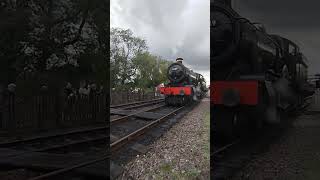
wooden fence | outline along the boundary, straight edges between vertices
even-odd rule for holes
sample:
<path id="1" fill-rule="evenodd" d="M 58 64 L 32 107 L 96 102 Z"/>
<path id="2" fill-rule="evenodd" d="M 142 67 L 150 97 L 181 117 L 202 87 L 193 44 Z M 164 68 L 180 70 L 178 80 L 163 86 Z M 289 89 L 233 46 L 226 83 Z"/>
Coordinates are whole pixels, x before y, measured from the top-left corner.
<path id="1" fill-rule="evenodd" d="M 122 104 L 131 102 L 138 101 L 150 100 L 156 98 L 155 94 L 154 92 L 150 92 L 146 93 L 140 91 L 138 92 L 118 92 L 112 91 L 110 95 L 110 104 L 113 105 Z"/>
<path id="2" fill-rule="evenodd" d="M 14 93 L 8 93 L 5 98 L 0 110 L 0 131 L 11 132 L 34 130 L 46 130 L 61 127 L 71 127 L 90 124 L 94 123 L 105 122 L 107 118 L 106 115 L 106 94 L 102 93 L 92 93 L 88 96 L 86 95 L 64 96 L 60 95 L 44 94 L 36 95 L 26 98 L 17 97 Z"/>

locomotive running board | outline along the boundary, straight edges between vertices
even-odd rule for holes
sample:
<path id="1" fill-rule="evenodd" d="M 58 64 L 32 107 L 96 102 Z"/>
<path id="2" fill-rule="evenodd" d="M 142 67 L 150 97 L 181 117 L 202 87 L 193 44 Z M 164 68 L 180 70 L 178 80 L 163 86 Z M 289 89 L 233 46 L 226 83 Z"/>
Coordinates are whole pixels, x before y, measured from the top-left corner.
<path id="1" fill-rule="evenodd" d="M 241 78 L 239 79 L 244 80 L 254 80 L 261 81 L 265 81 L 265 76 L 263 75 L 243 75 L 239 77 Z"/>

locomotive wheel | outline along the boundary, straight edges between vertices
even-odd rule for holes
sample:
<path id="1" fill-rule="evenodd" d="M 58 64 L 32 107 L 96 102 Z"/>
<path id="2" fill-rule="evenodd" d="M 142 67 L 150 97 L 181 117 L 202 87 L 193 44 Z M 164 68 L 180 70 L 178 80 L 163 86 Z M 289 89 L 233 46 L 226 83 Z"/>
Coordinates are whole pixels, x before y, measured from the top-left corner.
<path id="1" fill-rule="evenodd" d="M 249 124 L 250 132 L 252 132 L 254 134 L 259 134 L 263 128 L 264 127 L 265 117 L 266 106 L 262 104 L 259 104 L 258 106 L 252 109 L 250 109 L 250 112 L 253 112 L 249 114 Z"/>
<path id="2" fill-rule="evenodd" d="M 178 106 L 180 105 L 180 100 L 179 96 L 174 96 L 175 98 L 174 102 L 175 104 L 173 105 Z"/>
<path id="3" fill-rule="evenodd" d="M 224 141 L 229 141 L 241 136 L 242 136 L 247 132 L 248 128 L 248 117 L 243 113 L 238 112 L 233 109 L 223 108 L 213 108 L 215 109 L 213 113 L 213 120 L 216 127 L 214 127 L 216 130 L 218 139 Z"/>
<path id="4" fill-rule="evenodd" d="M 173 96 L 171 96 L 170 100 L 171 98 L 171 103 L 170 101 L 171 106 L 175 106 L 176 104 L 176 98 Z"/>
<path id="5" fill-rule="evenodd" d="M 191 103 L 191 99 L 190 96 L 186 96 L 188 97 L 185 97 L 185 104 L 187 104 Z"/>
<path id="6" fill-rule="evenodd" d="M 179 102 L 180 104 L 179 100 L 180 100 L 178 96 L 174 96 L 174 106 L 179 106 Z"/>
<path id="7" fill-rule="evenodd" d="M 232 126 L 233 129 L 232 130 L 233 132 L 232 133 L 234 134 L 232 138 L 239 137 L 241 137 L 247 135 L 249 131 L 248 132 L 249 122 L 249 118 L 246 114 L 245 112 L 240 111 L 238 112 L 234 112 Z"/>
<path id="8" fill-rule="evenodd" d="M 182 104 L 182 97 L 181 96 L 177 96 L 178 107 L 179 106 L 183 105 Z"/>
<path id="9" fill-rule="evenodd" d="M 181 104 L 182 106 L 186 104 L 187 102 L 186 103 L 186 98 L 187 97 L 183 96 L 181 98 Z"/>
<path id="10" fill-rule="evenodd" d="M 185 103 L 185 98 L 186 97 L 182 96 L 180 98 L 180 106 L 183 106 Z"/>
<path id="11" fill-rule="evenodd" d="M 166 97 L 165 98 L 165 104 L 166 106 L 170 106 L 171 105 L 170 102 L 170 96 Z"/>
<path id="12" fill-rule="evenodd" d="M 287 127 L 289 122 L 288 120 L 286 111 L 279 108 L 277 109 L 278 113 L 278 117 L 280 121 L 280 128 L 285 128 Z"/>

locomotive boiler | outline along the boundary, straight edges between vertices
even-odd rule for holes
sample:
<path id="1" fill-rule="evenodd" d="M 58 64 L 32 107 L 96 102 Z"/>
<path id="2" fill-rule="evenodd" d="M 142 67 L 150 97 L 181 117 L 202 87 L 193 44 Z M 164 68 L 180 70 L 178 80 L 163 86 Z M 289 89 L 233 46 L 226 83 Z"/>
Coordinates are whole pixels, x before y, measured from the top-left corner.
<path id="1" fill-rule="evenodd" d="M 206 84 L 204 77 L 200 74 L 194 72 L 182 64 L 182 58 L 177 58 L 177 62 L 174 63 L 169 66 L 167 71 L 167 75 L 169 82 L 165 87 L 160 88 L 160 93 L 165 94 L 165 103 L 168 105 L 184 105 L 190 102 L 198 101 L 204 97 L 207 91 Z"/>
<path id="2" fill-rule="evenodd" d="M 213 81 L 210 89 L 213 106 L 213 117 L 214 131 L 219 135 L 229 138 L 235 137 L 245 133 L 260 130 L 265 123 L 274 123 L 278 124 L 282 122 L 282 115 L 287 112 L 297 109 L 303 104 L 303 99 L 314 92 L 308 88 L 307 74 L 308 63 L 296 44 L 289 40 L 281 36 L 268 34 L 265 29 L 261 24 L 251 22 L 247 19 L 240 16 L 237 12 L 232 9 L 230 1 L 216 0 L 211 3 L 210 31 L 211 67 L 211 78 Z"/>

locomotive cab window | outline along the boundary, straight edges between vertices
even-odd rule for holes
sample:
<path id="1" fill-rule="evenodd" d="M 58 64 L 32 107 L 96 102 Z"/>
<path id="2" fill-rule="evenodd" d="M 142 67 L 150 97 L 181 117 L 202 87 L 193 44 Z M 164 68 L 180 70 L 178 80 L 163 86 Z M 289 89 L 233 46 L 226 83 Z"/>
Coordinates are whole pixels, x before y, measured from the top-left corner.
<path id="1" fill-rule="evenodd" d="M 216 20 L 213 18 L 211 20 L 211 27 L 214 28 L 217 24 Z"/>
<path id="2" fill-rule="evenodd" d="M 297 79 L 301 80 L 305 79 L 307 74 L 305 74 L 306 72 L 304 65 L 299 63 L 300 64 L 296 64 L 296 69 Z"/>
<path id="3" fill-rule="evenodd" d="M 289 44 L 288 51 L 289 49 L 289 54 L 294 55 L 296 54 L 296 50 L 295 46 L 294 46 L 291 44 Z"/>

